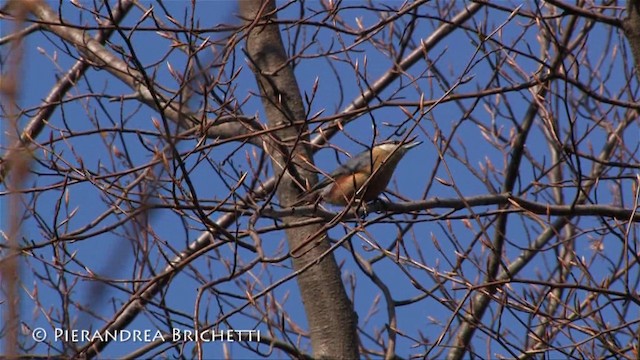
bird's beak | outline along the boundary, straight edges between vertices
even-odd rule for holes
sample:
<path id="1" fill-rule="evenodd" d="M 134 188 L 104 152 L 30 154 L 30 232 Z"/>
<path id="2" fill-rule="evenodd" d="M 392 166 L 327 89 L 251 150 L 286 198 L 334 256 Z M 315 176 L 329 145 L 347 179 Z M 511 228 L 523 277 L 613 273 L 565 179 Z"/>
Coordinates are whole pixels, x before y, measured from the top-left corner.
<path id="1" fill-rule="evenodd" d="M 421 144 L 424 141 L 414 141 L 417 137 L 418 136 L 414 136 L 414 137 L 410 139 L 403 145 L 402 146 L 404 150 L 408 150 Z"/>

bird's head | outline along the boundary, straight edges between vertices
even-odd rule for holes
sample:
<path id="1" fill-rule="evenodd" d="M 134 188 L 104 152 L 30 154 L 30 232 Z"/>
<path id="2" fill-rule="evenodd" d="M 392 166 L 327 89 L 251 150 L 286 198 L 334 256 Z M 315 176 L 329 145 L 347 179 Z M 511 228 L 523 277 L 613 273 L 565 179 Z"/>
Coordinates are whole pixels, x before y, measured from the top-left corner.
<path id="1" fill-rule="evenodd" d="M 415 137 L 410 138 L 405 141 L 396 141 L 398 140 L 384 142 L 377 145 L 373 147 L 373 152 L 385 156 L 387 156 L 392 153 L 402 155 L 412 148 L 420 145 L 423 141 L 415 141 L 418 136 L 413 136 Z"/>

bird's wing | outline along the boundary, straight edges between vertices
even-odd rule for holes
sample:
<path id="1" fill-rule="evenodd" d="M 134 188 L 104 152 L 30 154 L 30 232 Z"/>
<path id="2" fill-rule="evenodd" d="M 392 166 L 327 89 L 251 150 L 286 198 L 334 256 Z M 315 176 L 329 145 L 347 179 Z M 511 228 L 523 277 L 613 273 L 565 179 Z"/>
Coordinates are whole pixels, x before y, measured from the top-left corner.
<path id="1" fill-rule="evenodd" d="M 371 165 L 371 151 L 365 151 L 351 158 L 346 162 L 331 173 L 329 177 L 333 178 L 345 175 L 350 175 L 363 170 L 363 167 L 368 169 Z"/>
<path id="2" fill-rule="evenodd" d="M 359 168 L 366 167 L 370 167 L 371 157 L 370 151 L 365 151 L 351 158 L 346 162 L 333 171 L 329 176 L 324 178 L 320 181 L 314 186 L 310 190 L 310 192 L 321 189 L 330 184 L 334 182 L 336 178 L 347 175 L 351 175 L 358 172 Z"/>

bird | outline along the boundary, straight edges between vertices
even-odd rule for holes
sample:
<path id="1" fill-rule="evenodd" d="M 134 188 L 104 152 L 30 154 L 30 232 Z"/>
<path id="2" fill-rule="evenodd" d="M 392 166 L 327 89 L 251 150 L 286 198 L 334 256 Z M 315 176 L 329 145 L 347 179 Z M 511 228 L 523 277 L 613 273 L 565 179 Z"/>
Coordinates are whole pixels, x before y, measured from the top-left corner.
<path id="1" fill-rule="evenodd" d="M 380 194 L 385 190 L 393 174 L 396 167 L 407 151 L 421 144 L 423 141 L 415 141 L 417 136 L 405 141 L 389 141 L 380 143 L 350 159 L 335 170 L 299 197 L 300 202 L 312 202 L 320 199 L 329 204 L 343 206 L 349 204 L 353 198 L 360 201 L 369 202 L 377 199 Z"/>

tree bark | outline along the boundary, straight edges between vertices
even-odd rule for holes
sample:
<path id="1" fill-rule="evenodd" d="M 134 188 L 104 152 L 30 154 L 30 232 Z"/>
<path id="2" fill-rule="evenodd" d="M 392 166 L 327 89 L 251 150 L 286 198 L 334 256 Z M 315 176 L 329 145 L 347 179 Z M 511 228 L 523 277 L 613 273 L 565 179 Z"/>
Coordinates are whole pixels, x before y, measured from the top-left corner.
<path id="1" fill-rule="evenodd" d="M 256 1 L 239 1 L 240 12 L 247 27 L 246 51 L 260 90 L 263 104 L 269 127 L 275 128 L 288 124 L 292 125 L 273 132 L 273 140 L 266 142 L 265 147 L 271 157 L 275 175 L 281 177 L 277 192 L 278 199 L 283 206 L 287 206 L 296 201 L 300 191 L 295 181 L 315 183 L 317 180 L 315 174 L 295 164 L 297 159 L 303 158 L 312 160 L 312 152 L 299 141 L 301 135 L 306 130 L 306 126 L 294 125 L 294 122 L 305 118 L 305 111 L 299 89 L 291 66 L 287 64 L 288 58 L 276 23 L 275 6 L 273 1 L 264 2 Z M 358 358 L 357 318 L 343 285 L 340 272 L 334 257 L 330 254 L 300 273 L 297 278 L 308 322 L 314 357 L 320 358 L 343 359 Z M 296 271 L 303 269 L 323 256 L 330 249 L 330 242 L 321 236 L 322 240 L 314 248 L 297 258 L 292 259 Z M 286 231 L 290 249 L 296 249 L 309 238 L 322 229 L 318 224 L 309 226 L 293 228 Z M 298 217 L 286 217 L 282 220 L 285 224 L 301 219 Z"/>

